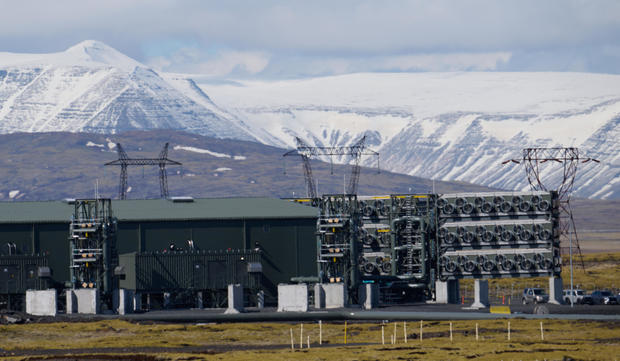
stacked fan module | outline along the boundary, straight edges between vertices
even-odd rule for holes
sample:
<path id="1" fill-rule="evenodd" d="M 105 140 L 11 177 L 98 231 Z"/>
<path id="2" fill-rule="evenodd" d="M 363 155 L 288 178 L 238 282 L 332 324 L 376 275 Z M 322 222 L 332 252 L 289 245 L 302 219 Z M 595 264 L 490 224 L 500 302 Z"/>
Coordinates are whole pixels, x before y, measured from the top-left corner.
<path id="1" fill-rule="evenodd" d="M 319 263 L 319 275 L 324 282 L 344 282 L 354 288 L 358 283 L 369 282 L 392 285 L 402 283 L 411 286 L 415 284 L 425 288 L 428 283 L 431 260 L 429 231 L 434 223 L 430 215 L 434 213 L 434 195 L 413 195 L 409 194 L 366 197 L 359 197 L 352 195 L 326 195 L 321 200 L 321 214 L 318 221 Z"/>
<path id="2" fill-rule="evenodd" d="M 557 194 L 553 192 L 502 192 L 504 193 L 444 194 L 436 202 L 438 216 L 437 239 L 439 247 L 438 254 L 439 279 L 523 277 L 560 275 L 561 263 L 559 247 L 558 206 Z"/>
<path id="3" fill-rule="evenodd" d="M 380 276 L 391 276 L 403 280 L 416 281 L 425 280 L 428 273 L 428 241 L 427 232 L 431 223 L 429 217 L 433 197 L 429 195 L 412 195 L 408 194 L 372 197 L 358 197 L 358 204 L 361 210 L 362 220 L 358 238 L 362 240 L 362 247 L 358 261 L 360 271 L 364 279 L 371 279 Z"/>
<path id="4" fill-rule="evenodd" d="M 360 197 L 358 200 L 361 218 L 360 227 L 358 230 L 357 239 L 361 241 L 361 245 L 358 259 L 358 266 L 360 274 L 366 277 L 389 276 L 393 275 L 395 271 L 393 261 L 392 242 L 390 222 L 392 210 L 390 196 L 383 197 Z"/>

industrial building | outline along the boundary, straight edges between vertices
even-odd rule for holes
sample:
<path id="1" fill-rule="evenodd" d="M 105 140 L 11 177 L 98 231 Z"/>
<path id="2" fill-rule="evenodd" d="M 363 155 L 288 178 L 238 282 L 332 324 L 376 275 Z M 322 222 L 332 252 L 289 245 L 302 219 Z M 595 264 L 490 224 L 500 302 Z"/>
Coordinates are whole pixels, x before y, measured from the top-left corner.
<path id="1" fill-rule="evenodd" d="M 238 297 L 238 305 L 278 304 L 278 310 L 306 310 L 309 301 L 308 284 L 315 286 L 313 303 L 317 307 L 343 307 L 373 299 L 384 304 L 421 300 L 448 302 L 458 298 L 459 279 L 474 278 L 482 291 L 490 278 L 549 277 L 552 296 L 561 294 L 558 205 L 557 192 L 533 191 L 447 194 L 396 194 L 384 196 L 328 195 L 313 199 L 232 198 L 196 199 L 189 197 L 143 200 L 84 199 L 49 202 L 0 203 L 0 297 L 19 299 L 29 290 L 59 290 L 65 294 L 67 314 L 94 300 L 94 306 L 84 313 L 99 313 L 99 303 L 113 310 L 122 298 L 126 308 L 140 309 L 142 304 L 161 306 L 220 307 Z M 56 293 L 49 294 L 39 293 L 55 305 Z M 287 286 L 292 281 L 300 284 Z"/>
<path id="2" fill-rule="evenodd" d="M 316 239 L 315 234 L 318 209 L 283 200 L 268 198 L 226 198 L 194 199 L 187 196 L 167 199 L 131 200 L 115 200 L 111 202 L 112 215 L 117 223 L 113 254 L 118 255 L 132 253 L 156 253 L 260 250 L 262 255 L 262 288 L 268 298 L 277 294 L 277 284 L 289 282 L 292 277 L 316 274 Z M 27 288 L 34 288 L 28 278 L 35 278 L 36 266 L 47 266 L 52 271 L 45 286 L 60 289 L 71 283 L 70 225 L 74 214 L 74 200 L 38 202 L 0 202 L 0 263 L 3 267 L 0 271 L 0 294 L 23 294 Z M 13 260 L 22 259 L 15 255 L 32 256 L 19 264 L 9 265 Z M 28 277 L 27 267 L 32 268 Z"/>

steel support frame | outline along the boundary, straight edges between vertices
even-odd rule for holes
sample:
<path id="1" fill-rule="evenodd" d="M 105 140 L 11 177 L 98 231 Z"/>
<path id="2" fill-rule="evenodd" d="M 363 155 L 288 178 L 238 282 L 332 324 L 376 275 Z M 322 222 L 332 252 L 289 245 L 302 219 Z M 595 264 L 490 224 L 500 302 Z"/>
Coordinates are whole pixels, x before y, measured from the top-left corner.
<path id="1" fill-rule="evenodd" d="M 537 148 L 523 148 L 521 159 L 515 159 L 504 161 L 503 164 L 510 162 L 516 163 L 524 165 L 525 170 L 528 181 L 532 190 L 548 191 L 548 187 L 543 180 L 541 175 L 543 164 L 548 163 L 557 163 L 561 164 L 563 170 L 562 175 L 562 179 L 557 189 L 560 204 L 559 206 L 560 214 L 559 218 L 560 240 L 568 241 L 569 235 L 572 231 L 582 267 L 585 270 L 581 249 L 579 244 L 577 232 L 570 203 L 570 200 L 579 163 L 586 163 L 592 161 L 596 163 L 600 162 L 599 160 L 580 154 L 579 149 L 574 147 L 561 147 L 549 148 L 539 147 Z"/>
<path id="2" fill-rule="evenodd" d="M 128 179 L 127 170 L 128 166 L 158 166 L 159 170 L 160 198 L 167 198 L 169 195 L 166 168 L 167 165 L 182 165 L 182 163 L 168 159 L 168 151 L 169 143 L 166 142 L 160 153 L 158 158 L 129 158 L 127 154 L 120 143 L 116 143 L 118 158 L 117 160 L 105 163 L 104 166 L 117 165 L 121 167 L 119 183 L 119 199 L 124 200 L 127 196 L 127 177 Z"/>
<path id="3" fill-rule="evenodd" d="M 346 191 L 347 194 L 357 194 L 357 190 L 361 168 L 360 163 L 362 155 L 369 155 L 377 157 L 377 169 L 379 172 L 379 153 L 371 149 L 366 146 L 366 135 L 351 146 L 333 147 L 313 147 L 308 145 L 299 137 L 295 137 L 297 149 L 286 152 L 282 157 L 295 156 L 301 156 L 308 197 L 314 199 L 318 197 L 315 183 L 310 163 L 311 157 L 330 156 L 330 162 L 333 168 L 333 156 L 349 156 L 353 159 L 353 163 L 351 173 Z"/>

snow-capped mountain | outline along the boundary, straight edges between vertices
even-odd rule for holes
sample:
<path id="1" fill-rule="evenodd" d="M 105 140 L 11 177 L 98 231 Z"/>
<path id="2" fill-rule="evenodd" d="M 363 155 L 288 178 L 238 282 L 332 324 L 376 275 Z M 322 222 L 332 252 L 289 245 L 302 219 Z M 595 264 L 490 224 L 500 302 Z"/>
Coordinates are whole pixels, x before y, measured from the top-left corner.
<path id="1" fill-rule="evenodd" d="M 366 133 L 372 147 L 381 153 L 382 167 L 400 173 L 445 180 L 459 180 L 507 189 L 529 189 L 523 166 L 513 164 L 501 165 L 503 160 L 520 157 L 522 148 L 568 146 L 579 147 L 581 152 L 601 160 L 600 164 L 592 163 L 580 164 L 574 189 L 577 196 L 610 199 L 620 198 L 620 75 L 573 73 L 465 73 L 356 74 L 299 80 L 267 82 L 247 81 L 234 84 L 200 84 L 216 103 L 242 119 L 247 119 L 257 140 L 280 146 L 294 147 L 294 136 L 299 136 L 308 143 L 319 146 L 351 144 Z M 553 188 L 561 180 L 563 169 L 556 162 L 543 165 L 543 180 Z"/>
<path id="2" fill-rule="evenodd" d="M 181 129 L 204 135 L 251 140 L 252 136 L 236 123 L 217 114 L 212 109 L 218 108 L 196 87 L 194 94 L 186 89 L 179 91 L 178 86 L 192 87 L 192 79 L 185 79 L 172 83 L 164 79 L 156 72 L 102 43 L 94 41 L 84 41 L 63 52 L 50 54 L 22 54 L 0 53 L 0 133 L 59 131 L 109 133 L 135 129 Z"/>
<path id="3" fill-rule="evenodd" d="M 357 74 L 285 81 L 245 81 L 211 82 L 200 76 L 158 73 L 100 42 L 85 41 L 63 52 L 51 54 L 22 54 L 0 53 L 0 133 L 58 131 L 112 133 L 133 129 L 177 129 L 214 137 L 249 140 L 286 148 L 295 147 L 294 137 L 299 136 L 309 144 L 319 146 L 352 144 L 365 134 L 370 146 L 381 153 L 381 167 L 399 173 L 445 180 L 458 180 L 507 189 L 528 189 L 522 166 L 500 164 L 503 160 L 519 157 L 521 148 L 537 146 L 574 146 L 602 162 L 581 164 L 575 186 L 576 196 L 609 199 L 620 199 L 619 143 L 620 135 L 620 75 L 573 73 L 387 73 Z M 562 168 L 551 164 L 542 172 L 552 185 L 560 179 Z M 349 162 L 345 157 L 334 161 Z"/>

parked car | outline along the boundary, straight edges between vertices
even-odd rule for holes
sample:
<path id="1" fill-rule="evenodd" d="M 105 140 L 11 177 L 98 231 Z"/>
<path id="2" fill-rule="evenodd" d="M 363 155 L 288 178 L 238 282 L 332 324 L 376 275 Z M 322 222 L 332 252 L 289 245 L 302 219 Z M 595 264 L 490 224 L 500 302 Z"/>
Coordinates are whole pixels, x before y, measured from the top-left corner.
<path id="1" fill-rule="evenodd" d="M 573 295 L 571 297 L 571 291 L 572 290 L 568 289 L 563 291 L 563 300 L 565 304 L 570 304 L 572 299 L 572 304 L 592 304 L 592 297 L 586 294 L 586 292 L 580 289 L 573 289 L 572 291 Z"/>
<path id="2" fill-rule="evenodd" d="M 592 293 L 591 296 L 593 304 L 618 304 L 618 301 L 616 297 L 609 291 L 601 290 L 597 290 Z"/>
<path id="3" fill-rule="evenodd" d="M 549 295 L 546 294 L 544 289 L 540 288 L 527 288 L 523 290 L 522 301 L 523 304 L 536 303 L 545 303 L 549 301 Z"/>

